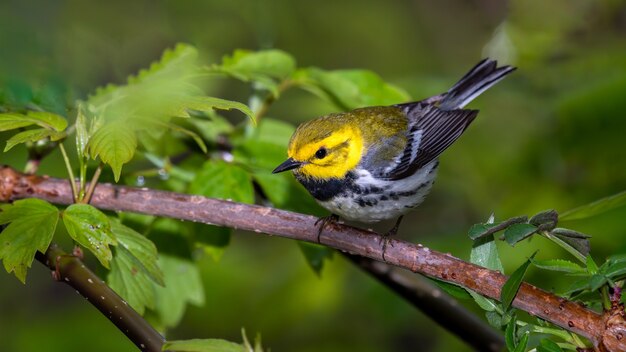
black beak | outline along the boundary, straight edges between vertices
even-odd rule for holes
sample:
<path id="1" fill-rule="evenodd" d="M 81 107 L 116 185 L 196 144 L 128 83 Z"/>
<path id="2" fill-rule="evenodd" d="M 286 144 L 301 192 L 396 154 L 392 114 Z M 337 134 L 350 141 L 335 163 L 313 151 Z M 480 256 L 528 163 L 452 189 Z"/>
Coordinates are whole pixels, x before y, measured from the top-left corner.
<path id="1" fill-rule="evenodd" d="M 273 174 L 283 172 L 289 170 L 295 169 L 300 167 L 304 163 L 295 160 L 291 158 L 288 158 L 288 159 L 275 168 L 272 172 Z"/>

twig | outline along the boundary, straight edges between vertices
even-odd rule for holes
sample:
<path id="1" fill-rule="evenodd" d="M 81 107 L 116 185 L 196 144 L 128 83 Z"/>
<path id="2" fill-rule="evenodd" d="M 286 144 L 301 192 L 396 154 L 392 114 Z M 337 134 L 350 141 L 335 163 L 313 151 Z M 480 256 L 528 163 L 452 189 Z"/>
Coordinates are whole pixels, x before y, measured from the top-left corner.
<path id="1" fill-rule="evenodd" d="M 458 302 L 420 275 L 406 275 L 408 272 L 368 258 L 354 255 L 344 254 L 347 258 L 380 281 L 443 327 L 449 330 L 478 351 L 489 351 L 498 352 L 503 350 L 505 346 L 503 336 L 462 306 Z"/>
<path id="2" fill-rule="evenodd" d="M 83 199 L 81 201 L 86 204 L 90 202 L 92 196 L 98 180 L 101 174 L 102 170 L 102 164 L 99 164 L 93 175 L 92 179 L 89 184 L 86 192 Z"/>
<path id="3" fill-rule="evenodd" d="M 310 242 L 317 242 L 316 217 L 261 206 L 244 204 L 192 195 L 146 189 L 100 184 L 94 192 L 91 204 L 101 209 L 134 212 L 180 219 L 274 235 Z M 612 316 L 610 321 L 604 316 L 586 308 L 579 304 L 554 295 L 523 282 L 512 305 L 533 315 L 588 338 L 595 345 L 610 351 L 626 351 L 626 323 L 622 317 Z M 444 254 L 420 245 L 389 238 L 385 257 L 387 263 L 468 288 L 484 296 L 499 300 L 501 288 L 508 278 L 498 272 L 463 261 L 448 254 Z M 0 180 L 6 180 L 6 186 L 0 183 L 0 197 L 8 195 L 3 201 L 22 198 L 35 197 L 61 204 L 71 204 L 72 194 L 66 180 L 23 175 L 10 168 L 0 168 Z M 383 257 L 382 247 L 383 237 L 379 234 L 339 224 L 329 224 L 319 239 L 322 244 L 350 253 L 381 261 Z"/>
<path id="4" fill-rule="evenodd" d="M 84 265 L 79 258 L 69 255 L 60 249 L 56 244 L 52 244 L 44 254 L 37 252 L 36 259 L 43 264 L 53 270 L 53 275 L 59 282 L 63 282 L 74 288 L 125 334 L 141 351 L 160 351 L 166 340 L 140 315 L 134 310 L 99 278 Z"/>
<path id="5" fill-rule="evenodd" d="M 71 187 L 74 201 L 78 199 L 78 189 L 76 185 L 76 181 L 73 172 L 69 158 L 65 149 L 62 142 L 60 143 L 59 144 L 60 150 L 62 154 L 64 162 L 68 172 L 69 180 Z M 82 189 L 82 184 L 81 187 Z"/>

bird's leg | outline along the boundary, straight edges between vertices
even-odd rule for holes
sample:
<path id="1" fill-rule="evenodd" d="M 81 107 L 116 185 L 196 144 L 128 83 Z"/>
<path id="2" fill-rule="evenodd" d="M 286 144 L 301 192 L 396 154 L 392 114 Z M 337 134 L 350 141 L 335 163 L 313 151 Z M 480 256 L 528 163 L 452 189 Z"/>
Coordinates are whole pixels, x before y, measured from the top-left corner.
<path id="1" fill-rule="evenodd" d="M 325 227 L 330 223 L 335 223 L 339 220 L 339 216 L 335 214 L 331 214 L 331 215 L 324 217 L 319 218 L 315 223 L 315 226 L 317 226 L 319 222 L 320 224 L 317 237 L 317 242 L 320 243 L 320 237 Z"/>
<path id="2" fill-rule="evenodd" d="M 385 253 L 387 246 L 390 242 L 391 237 L 396 235 L 404 215 L 402 215 L 397 219 L 395 224 L 393 228 L 388 231 L 387 233 L 382 236 L 383 245 L 382 246 L 382 257 L 383 261 L 386 261 L 385 254 Z"/>

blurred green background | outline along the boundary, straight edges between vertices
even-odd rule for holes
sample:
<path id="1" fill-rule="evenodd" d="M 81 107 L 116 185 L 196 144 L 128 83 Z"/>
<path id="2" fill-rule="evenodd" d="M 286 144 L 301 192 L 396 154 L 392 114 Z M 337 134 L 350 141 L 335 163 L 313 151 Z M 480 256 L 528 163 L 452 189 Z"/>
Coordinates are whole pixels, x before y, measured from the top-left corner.
<path id="1" fill-rule="evenodd" d="M 438 182 L 424 204 L 406 219 L 398 236 L 467 259 L 472 244 L 465 234 L 472 223 L 483 222 L 493 211 L 498 219 L 554 208 L 560 212 L 626 189 L 626 2 L 617 0 L 571 0 L 375 1 L 371 0 L 319 1 L 260 0 L 256 1 L 32 1 L 6 0 L 0 1 L 0 78 L 5 82 L 26 82 L 34 86 L 69 86 L 72 98 L 84 98 L 104 83 L 123 83 L 126 77 L 159 57 L 162 51 L 180 41 L 195 45 L 209 64 L 238 48 L 256 49 L 279 48 L 293 55 L 301 67 L 313 65 L 327 69 L 362 68 L 373 70 L 417 99 L 443 92 L 482 57 L 491 56 L 520 69 L 470 106 L 483 111 L 464 136 L 443 155 Z M 311 271 L 293 241 L 238 232 L 219 263 L 207 258 L 201 261 L 206 297 L 205 307 L 190 307 L 179 327 L 169 332 L 168 338 L 216 337 L 239 341 L 241 326 L 251 335 L 262 333 L 264 344 L 273 351 L 464 351 L 468 347 L 339 256 L 328 262 L 319 278 Z M 25 286 L 8 274 L 0 274 L 0 350 L 7 351 L 132 351 L 135 347 L 87 302 L 66 286 L 55 284 L 42 266 L 35 263 Z M 626 252 L 625 209 L 621 208 L 592 219 L 566 225 L 593 235 L 592 254 L 600 262 L 609 254 Z M 269 116 L 296 123 L 337 109 L 306 92 L 289 91 L 269 110 Z M 506 270 L 511 271 L 539 247 L 539 258 L 566 257 L 557 247 L 539 239 L 512 247 L 499 243 Z M 211 88 L 211 95 L 246 102 L 251 92 L 249 86 L 225 81 Z M 567 278 L 547 276 L 534 268 L 527 280 L 551 291 L 567 285 Z M 41 172 L 65 178 L 65 172 L 56 154 L 43 161 Z M 26 157 L 23 146 L 0 156 L 4 162 L 21 168 Z M 0 134 L 2 145 L 8 135 Z"/>

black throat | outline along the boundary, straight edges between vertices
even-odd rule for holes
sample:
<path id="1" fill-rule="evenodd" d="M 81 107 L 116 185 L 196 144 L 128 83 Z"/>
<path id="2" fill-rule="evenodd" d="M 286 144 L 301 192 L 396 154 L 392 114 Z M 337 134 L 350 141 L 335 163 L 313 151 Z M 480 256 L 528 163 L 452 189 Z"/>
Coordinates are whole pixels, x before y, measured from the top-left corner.
<path id="1" fill-rule="evenodd" d="M 296 178 L 311 194 L 315 198 L 320 201 L 327 201 L 338 195 L 342 194 L 348 189 L 354 186 L 354 181 L 356 177 L 351 171 L 344 178 L 340 179 L 333 178 L 325 180 L 305 177 L 295 172 L 294 174 Z"/>

